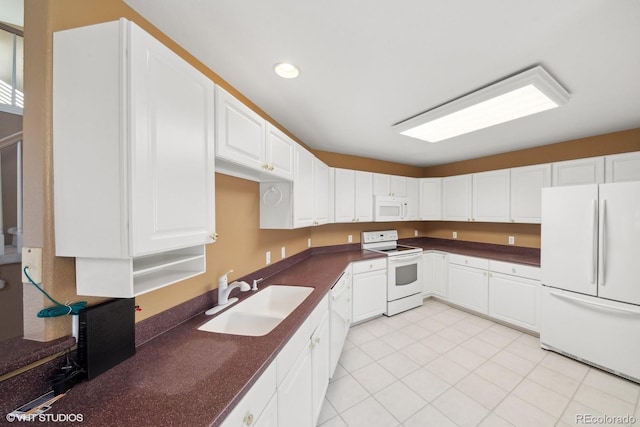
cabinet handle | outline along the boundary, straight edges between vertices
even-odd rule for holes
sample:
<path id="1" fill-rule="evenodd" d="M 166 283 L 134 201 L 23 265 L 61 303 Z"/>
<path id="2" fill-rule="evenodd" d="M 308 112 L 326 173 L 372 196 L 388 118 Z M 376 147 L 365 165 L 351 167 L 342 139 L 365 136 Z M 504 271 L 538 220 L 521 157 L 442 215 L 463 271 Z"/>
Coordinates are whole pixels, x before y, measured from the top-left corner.
<path id="1" fill-rule="evenodd" d="M 253 414 L 250 413 L 246 415 L 245 416 L 243 419 L 243 423 L 247 425 L 247 426 L 251 426 L 252 425 L 254 421 L 254 417 Z"/>
<path id="2" fill-rule="evenodd" d="M 269 171 L 273 171 L 274 170 L 274 166 L 273 165 L 269 165 L 268 168 Z"/>
<path id="3" fill-rule="evenodd" d="M 313 350 L 315 348 L 315 344 L 312 342 L 310 345 L 310 349 Z"/>
<path id="4" fill-rule="evenodd" d="M 512 273 L 516 273 L 516 269 L 514 268 L 512 268 Z"/>
<path id="5" fill-rule="evenodd" d="M 214 233 L 210 235 L 210 238 L 214 241 L 216 241 L 217 240 L 219 236 L 218 233 Z"/>
<path id="6" fill-rule="evenodd" d="M 319 344 L 321 340 L 320 339 L 319 337 L 315 339 L 315 342 Z"/>

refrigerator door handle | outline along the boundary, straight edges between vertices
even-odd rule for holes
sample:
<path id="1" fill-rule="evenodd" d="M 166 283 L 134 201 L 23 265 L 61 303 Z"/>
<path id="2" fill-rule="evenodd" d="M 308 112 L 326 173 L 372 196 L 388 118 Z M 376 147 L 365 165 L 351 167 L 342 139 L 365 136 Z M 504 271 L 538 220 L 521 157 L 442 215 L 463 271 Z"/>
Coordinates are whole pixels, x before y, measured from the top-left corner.
<path id="1" fill-rule="evenodd" d="M 592 255 L 591 259 L 590 280 L 591 285 L 596 283 L 598 255 L 597 246 L 598 233 L 597 229 L 598 223 L 597 219 L 598 217 L 598 202 L 594 199 L 592 202 L 592 246 L 591 251 Z"/>
<path id="2" fill-rule="evenodd" d="M 640 308 L 623 308 L 610 305 L 603 303 L 596 302 L 590 301 L 585 301 L 579 298 L 574 297 L 563 293 L 558 293 L 551 291 L 548 294 L 554 297 L 571 301 L 579 304 L 596 307 L 607 310 L 629 314 L 640 315 Z"/>
<path id="3" fill-rule="evenodd" d="M 598 250 L 599 258 L 598 286 L 605 286 L 605 267 L 606 259 L 605 257 L 606 253 L 605 240 L 606 236 L 605 234 L 606 218 L 605 220 L 606 212 L 606 200 L 600 200 L 599 227 L 599 246 Z"/>

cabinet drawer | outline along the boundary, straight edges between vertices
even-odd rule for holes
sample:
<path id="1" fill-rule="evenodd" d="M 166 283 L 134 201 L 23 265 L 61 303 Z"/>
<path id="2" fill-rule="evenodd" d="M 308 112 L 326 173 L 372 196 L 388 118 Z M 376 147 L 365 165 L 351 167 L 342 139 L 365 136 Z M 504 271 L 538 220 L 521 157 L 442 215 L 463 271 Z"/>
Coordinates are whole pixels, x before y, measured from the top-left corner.
<path id="1" fill-rule="evenodd" d="M 221 427 L 242 426 L 250 425 L 259 418 L 264 409 L 270 401 L 276 390 L 276 366 L 273 362 L 265 371 L 222 423 Z"/>
<path id="2" fill-rule="evenodd" d="M 450 264 L 455 264 L 482 269 L 489 270 L 489 261 L 486 259 L 472 257 L 461 255 L 454 254 L 450 254 L 448 258 Z"/>
<path id="3" fill-rule="evenodd" d="M 526 265 L 491 260 L 489 269 L 493 272 L 500 273 L 527 278 L 535 280 L 540 280 L 540 268 Z"/>
<path id="4" fill-rule="evenodd" d="M 277 384 L 280 385 L 287 375 L 290 370 L 293 366 L 297 358 L 304 347 L 309 345 L 309 341 L 314 329 L 312 326 L 312 320 L 310 315 L 287 343 L 277 356 L 276 362 L 277 368 Z"/>
<path id="5" fill-rule="evenodd" d="M 352 274 L 357 274 L 376 270 L 387 269 L 387 258 L 379 258 L 377 259 L 372 259 L 370 260 L 357 262 L 352 264 Z"/>

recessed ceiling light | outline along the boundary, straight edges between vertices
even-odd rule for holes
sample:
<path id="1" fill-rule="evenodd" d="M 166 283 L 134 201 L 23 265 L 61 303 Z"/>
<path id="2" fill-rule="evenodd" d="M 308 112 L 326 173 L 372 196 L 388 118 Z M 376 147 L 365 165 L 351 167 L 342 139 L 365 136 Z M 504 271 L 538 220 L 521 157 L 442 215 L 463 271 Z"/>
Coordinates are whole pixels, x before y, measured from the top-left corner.
<path id="1" fill-rule="evenodd" d="M 541 65 L 533 68 L 467 95 L 395 125 L 394 129 L 404 135 L 430 142 L 436 142 L 551 109 L 564 104 L 569 100 L 569 94 Z"/>
<path id="2" fill-rule="evenodd" d="M 295 78 L 299 75 L 299 71 L 298 67 L 292 64 L 288 63 L 279 63 L 274 66 L 275 71 L 280 77 L 290 79 Z"/>

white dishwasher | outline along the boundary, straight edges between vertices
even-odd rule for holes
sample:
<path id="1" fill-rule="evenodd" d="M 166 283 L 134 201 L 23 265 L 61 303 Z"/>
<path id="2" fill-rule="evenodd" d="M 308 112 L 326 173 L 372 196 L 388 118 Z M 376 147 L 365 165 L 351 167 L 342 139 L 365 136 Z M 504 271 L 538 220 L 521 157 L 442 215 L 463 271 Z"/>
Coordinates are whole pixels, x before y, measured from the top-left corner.
<path id="1" fill-rule="evenodd" d="M 351 324 L 352 313 L 351 302 L 351 274 L 347 269 L 335 283 L 331 289 L 330 308 L 330 378 L 333 377 L 336 368 Z"/>

